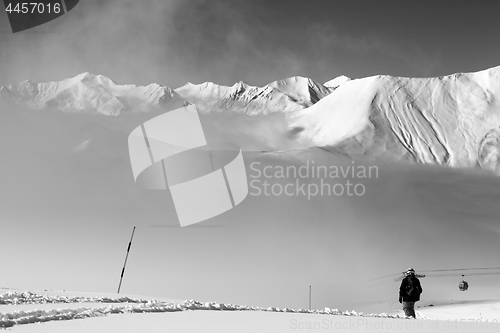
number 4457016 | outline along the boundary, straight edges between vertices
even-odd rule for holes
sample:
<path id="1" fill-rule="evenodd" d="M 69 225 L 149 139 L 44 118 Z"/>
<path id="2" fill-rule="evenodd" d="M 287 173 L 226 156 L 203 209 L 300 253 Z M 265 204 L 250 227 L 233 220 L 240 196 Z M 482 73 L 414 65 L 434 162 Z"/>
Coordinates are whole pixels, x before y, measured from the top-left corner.
<path id="1" fill-rule="evenodd" d="M 13 7 L 11 3 L 9 3 L 5 10 L 9 13 L 15 12 L 18 13 L 41 13 L 39 14 L 46 13 L 60 13 L 61 9 L 61 5 L 58 3 L 50 4 L 38 3 L 18 3 Z"/>

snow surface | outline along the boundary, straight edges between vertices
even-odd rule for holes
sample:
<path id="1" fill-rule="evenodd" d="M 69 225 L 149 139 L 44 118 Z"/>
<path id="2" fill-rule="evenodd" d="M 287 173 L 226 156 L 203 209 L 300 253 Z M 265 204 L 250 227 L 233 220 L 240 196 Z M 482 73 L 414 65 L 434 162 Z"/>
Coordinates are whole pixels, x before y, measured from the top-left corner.
<path id="1" fill-rule="evenodd" d="M 489 301 L 430 306 L 418 311 L 416 320 L 404 318 L 401 312 L 391 313 L 370 314 L 354 311 L 343 311 L 328 308 L 316 310 L 245 306 L 212 302 L 201 302 L 190 300 L 179 302 L 139 299 L 135 299 L 123 296 L 111 298 L 107 296 L 98 297 L 68 296 L 68 292 L 60 293 L 16 292 L 10 291 L 0 295 L 0 328 L 10 328 L 15 332 L 161 332 L 169 331 L 184 332 L 205 332 L 209 329 L 219 332 L 270 332 L 342 330 L 347 332 L 356 331 L 376 331 L 409 332 L 427 330 L 433 330 L 455 332 L 494 332 L 498 330 L 500 301 Z M 26 304 L 37 304 L 40 309 L 27 309 Z"/>

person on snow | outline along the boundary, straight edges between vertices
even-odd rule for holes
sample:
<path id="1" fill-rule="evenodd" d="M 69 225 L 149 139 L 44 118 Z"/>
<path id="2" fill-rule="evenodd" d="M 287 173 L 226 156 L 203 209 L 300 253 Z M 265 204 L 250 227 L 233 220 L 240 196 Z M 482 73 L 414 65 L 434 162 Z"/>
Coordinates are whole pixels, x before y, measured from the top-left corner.
<path id="1" fill-rule="evenodd" d="M 414 307 L 415 303 L 420 300 L 420 295 L 423 290 L 420 283 L 419 279 L 415 276 L 415 272 L 413 268 L 408 268 L 402 281 L 399 291 L 399 302 L 403 304 L 403 309 L 407 317 L 411 317 L 416 318 Z"/>

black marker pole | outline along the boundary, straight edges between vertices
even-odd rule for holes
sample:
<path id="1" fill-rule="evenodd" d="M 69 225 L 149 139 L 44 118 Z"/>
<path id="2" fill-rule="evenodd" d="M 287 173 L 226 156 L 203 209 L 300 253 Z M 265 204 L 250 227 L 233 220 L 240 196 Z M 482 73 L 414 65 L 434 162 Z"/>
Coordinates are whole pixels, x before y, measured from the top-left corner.
<path id="1" fill-rule="evenodd" d="M 117 293 L 119 294 L 122 282 L 123 276 L 124 276 L 125 268 L 127 261 L 133 238 L 135 230 L 136 227 L 134 226 L 132 234 L 130 241 L 128 245 L 126 256 L 123 268 L 121 274 L 120 280 Z"/>
<path id="2" fill-rule="evenodd" d="M 309 310 L 311 310 L 311 284 L 309 287 Z"/>

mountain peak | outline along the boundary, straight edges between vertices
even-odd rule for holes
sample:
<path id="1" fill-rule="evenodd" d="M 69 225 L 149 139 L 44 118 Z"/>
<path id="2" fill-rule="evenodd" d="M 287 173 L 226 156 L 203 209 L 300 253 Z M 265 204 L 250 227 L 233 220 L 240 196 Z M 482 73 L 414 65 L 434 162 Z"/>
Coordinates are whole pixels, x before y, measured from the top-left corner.
<path id="1" fill-rule="evenodd" d="M 331 80 L 326 82 L 323 84 L 325 87 L 334 88 L 334 89 L 343 84 L 351 80 L 350 78 L 344 75 L 341 75 Z"/>
<path id="2" fill-rule="evenodd" d="M 80 74 L 79 74 L 74 77 L 74 79 L 81 81 L 94 78 L 95 76 L 95 75 L 89 72 L 84 72 Z"/>
<path id="3" fill-rule="evenodd" d="M 309 78 L 298 76 L 294 76 L 285 79 L 281 79 L 268 84 L 268 86 L 278 90 L 296 101 L 305 107 L 308 107 L 314 104 L 324 97 L 331 93 L 331 90 L 319 83 Z"/>
<path id="4" fill-rule="evenodd" d="M 275 87 L 280 86 L 293 85 L 299 83 L 305 83 L 305 82 L 309 83 L 309 81 L 313 81 L 311 79 L 300 76 L 292 76 L 294 77 L 290 77 L 282 79 L 277 80 L 270 83 L 267 85 Z"/>
<path id="5" fill-rule="evenodd" d="M 244 87 L 246 88 L 250 86 L 245 82 L 243 81 L 240 81 L 236 83 L 232 86 L 235 87 Z"/>
<path id="6" fill-rule="evenodd" d="M 81 82 L 86 83 L 84 82 L 94 81 L 97 83 L 101 83 L 112 84 L 116 85 L 116 83 L 108 77 L 103 75 L 97 74 L 93 74 L 89 72 L 84 72 L 80 74 L 79 74 L 74 77 L 70 79 L 67 80 L 75 82 Z"/>

